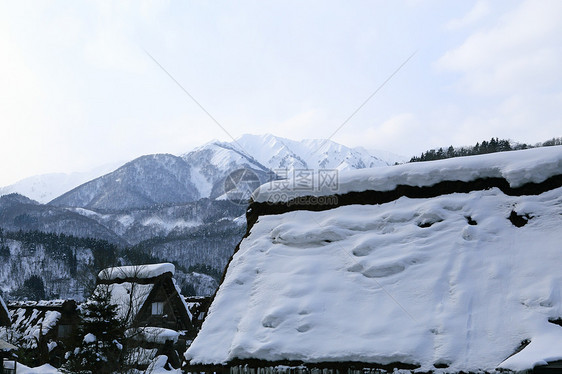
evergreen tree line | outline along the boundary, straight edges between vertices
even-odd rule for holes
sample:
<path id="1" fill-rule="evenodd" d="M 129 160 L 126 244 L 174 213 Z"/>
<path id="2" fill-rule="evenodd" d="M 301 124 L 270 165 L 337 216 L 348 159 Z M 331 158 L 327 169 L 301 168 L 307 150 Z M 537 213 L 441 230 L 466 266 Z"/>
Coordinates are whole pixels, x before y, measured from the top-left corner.
<path id="1" fill-rule="evenodd" d="M 95 268 L 103 268 L 115 264 L 119 250 L 117 246 L 104 240 L 92 238 L 82 238 L 64 234 L 48 233 L 34 230 L 30 231 L 5 231 L 0 228 L 0 255 L 9 256 L 9 249 L 5 243 L 5 239 L 10 239 L 22 242 L 33 252 L 37 245 L 43 245 L 46 252 L 55 258 L 65 260 L 69 267 L 71 275 L 75 276 L 77 263 L 75 252 L 75 248 L 87 248 L 91 250 L 93 254 L 94 260 L 93 264 Z"/>
<path id="2" fill-rule="evenodd" d="M 477 142 L 474 146 L 454 148 L 452 145 L 447 148 L 431 149 L 425 152 L 422 152 L 421 156 L 415 156 L 410 159 L 410 162 L 430 161 L 435 160 L 457 157 L 491 153 L 540 147 L 562 145 L 562 137 L 555 138 L 539 143 L 532 145 L 524 143 L 515 143 L 505 139 L 496 138 L 492 138 L 488 141 Z"/>
<path id="3" fill-rule="evenodd" d="M 199 264 L 191 265 L 188 270 L 188 272 L 193 272 L 205 274 L 210 276 L 214 278 L 215 280 L 220 281 L 222 276 L 222 271 L 219 270 L 209 265 L 200 263 Z"/>

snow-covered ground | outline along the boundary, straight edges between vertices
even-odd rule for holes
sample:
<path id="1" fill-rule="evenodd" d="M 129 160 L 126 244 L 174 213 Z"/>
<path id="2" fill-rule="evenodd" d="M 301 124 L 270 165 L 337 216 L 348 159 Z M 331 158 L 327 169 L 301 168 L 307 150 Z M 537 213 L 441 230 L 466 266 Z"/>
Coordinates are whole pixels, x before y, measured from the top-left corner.
<path id="1" fill-rule="evenodd" d="M 175 370 L 167 370 L 165 367 L 167 360 L 166 356 L 161 355 L 156 357 L 150 364 L 146 371 L 142 372 L 140 371 L 136 371 L 140 374 L 142 373 L 151 374 L 180 374 L 183 372 L 179 369 Z M 63 372 L 48 364 L 46 364 L 36 367 L 29 367 L 19 363 L 17 365 L 17 374 L 63 374 Z"/>
<path id="2" fill-rule="evenodd" d="M 58 370 L 54 367 L 48 364 L 46 364 L 36 367 L 29 367 L 24 365 L 18 362 L 17 367 L 17 373 L 20 374 L 62 374 L 62 372 Z"/>
<path id="3" fill-rule="evenodd" d="M 306 362 L 357 361 L 384 364 L 399 362 L 419 365 L 422 370 L 435 370 L 434 365 L 448 365 L 447 371 L 493 370 L 500 367 L 518 370 L 562 358 L 562 327 L 548 321 L 562 317 L 562 257 L 559 252 L 562 238 L 562 187 L 534 196 L 508 196 L 495 187 L 489 190 L 459 193 L 424 199 L 403 198 L 381 205 L 351 205 L 321 212 L 299 211 L 259 217 L 232 260 L 200 333 L 186 353 L 192 364 L 225 363 L 232 359 L 301 360 Z M 342 176 L 349 189 L 390 189 L 399 184 L 428 185 L 447 179 L 471 180 L 481 177 L 504 177 L 514 188 L 529 181 L 540 182 L 553 175 L 562 174 L 562 146 L 541 149 L 352 172 Z M 518 216 L 527 224 L 516 228 L 509 216 Z M 527 338 L 532 343 L 510 358 Z"/>

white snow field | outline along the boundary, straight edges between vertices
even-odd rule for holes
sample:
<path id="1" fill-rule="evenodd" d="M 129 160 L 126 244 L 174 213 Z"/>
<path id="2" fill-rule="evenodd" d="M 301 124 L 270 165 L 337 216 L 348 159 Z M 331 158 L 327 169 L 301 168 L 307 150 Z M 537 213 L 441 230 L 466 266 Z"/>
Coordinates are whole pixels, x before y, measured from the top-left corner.
<path id="1" fill-rule="evenodd" d="M 435 364 L 448 366 L 446 372 L 506 369 L 521 370 L 562 357 L 562 327 L 548 321 L 562 316 L 562 187 L 534 196 L 508 196 L 495 187 L 488 190 L 458 193 L 423 199 L 400 198 L 393 202 L 377 205 L 350 205 L 320 212 L 298 211 L 259 217 L 233 258 L 200 332 L 185 355 L 194 364 L 222 364 L 234 359 L 291 360 L 309 363 L 351 361 L 384 364 L 396 362 L 419 365 L 419 370 L 435 370 Z M 444 179 L 471 180 L 478 177 L 504 176 L 514 187 L 529 181 L 539 182 L 562 172 L 562 146 L 532 150 L 342 173 L 346 190 L 377 189 L 390 189 L 397 184 L 430 185 Z M 516 227 L 508 218 L 513 212 L 530 217 L 524 226 Z M 526 339 L 532 343 L 511 357 Z"/>

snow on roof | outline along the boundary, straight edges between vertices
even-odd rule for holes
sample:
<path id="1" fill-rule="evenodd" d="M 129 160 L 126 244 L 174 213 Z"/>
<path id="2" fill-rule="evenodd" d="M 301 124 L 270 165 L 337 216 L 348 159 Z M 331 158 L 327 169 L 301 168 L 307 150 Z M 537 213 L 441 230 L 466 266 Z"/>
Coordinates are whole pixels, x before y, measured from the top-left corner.
<path id="1" fill-rule="evenodd" d="M 10 351 L 14 351 L 18 349 L 19 348 L 1 339 L 0 340 L 0 351 L 5 352 Z"/>
<path id="2" fill-rule="evenodd" d="M 171 370 L 166 369 L 166 365 L 168 361 L 168 356 L 164 355 L 156 356 L 147 368 L 146 372 L 154 374 L 179 374 L 183 373 L 181 369 L 169 369 Z"/>
<path id="3" fill-rule="evenodd" d="M 138 279 L 145 278 L 155 278 L 165 273 L 170 272 L 173 276 L 175 273 L 175 266 L 170 263 L 162 263 L 158 264 L 139 265 L 131 266 L 125 266 L 108 268 L 99 272 L 98 277 L 101 280 L 110 281 L 112 280 L 134 278 Z"/>
<path id="4" fill-rule="evenodd" d="M 389 191 L 395 189 L 399 185 L 405 185 L 421 187 L 430 186 L 443 181 L 462 181 L 467 182 L 482 178 L 505 178 L 511 187 L 515 188 L 530 182 L 540 183 L 552 176 L 562 173 L 562 145 L 517 151 L 505 152 L 425 162 L 403 164 L 394 166 L 363 169 L 341 172 L 337 175 L 329 175 L 329 171 L 325 171 L 328 179 L 323 181 L 320 175 L 313 176 L 314 186 L 303 182 L 303 179 L 289 179 L 286 183 L 278 181 L 273 181 L 260 186 L 253 194 L 252 199 L 257 202 L 284 202 L 296 197 L 305 196 L 316 196 L 340 194 L 370 190 L 383 191 Z M 330 183 L 337 180 L 337 185 Z"/>
<path id="5" fill-rule="evenodd" d="M 146 301 L 146 300 L 155 285 L 151 284 L 143 284 L 128 282 L 121 283 L 115 283 L 107 285 L 101 284 L 97 286 L 97 288 L 106 287 L 111 296 L 111 304 L 117 305 L 117 317 L 128 322 L 132 321 L 136 316 Z"/>
<path id="6" fill-rule="evenodd" d="M 562 346 L 558 343 L 562 337 L 562 328 L 547 320 L 562 317 L 562 284 L 560 246 L 562 239 L 562 187 L 534 196 L 508 196 L 496 188 L 486 190 L 420 199 L 403 198 L 381 205 L 351 205 L 320 212 L 298 211 L 259 217 L 233 257 L 200 332 L 185 354 L 192 364 L 211 364 L 226 363 L 233 359 L 290 360 L 310 362 L 356 361 L 383 364 L 398 362 L 420 365 L 420 370 L 435 370 L 434 364 L 449 364 L 448 371 L 492 370 L 502 363 L 503 367 L 517 369 L 532 367 L 535 363 L 562 356 Z M 502 155 L 489 155 L 501 165 L 495 168 L 486 156 L 392 168 L 381 173 L 392 181 L 373 179 L 364 181 L 385 188 L 398 183 L 430 184 L 446 175 L 466 179 L 484 175 L 504 175 L 515 185 L 527 180 L 540 181 L 560 169 L 562 147 L 505 153 L 517 161 L 510 162 Z M 517 228 L 508 218 L 512 212 L 527 217 L 529 223 Z M 532 340 L 530 345 L 504 362 L 527 339 Z M 360 175 L 379 175 L 380 168 Z"/>
<path id="7" fill-rule="evenodd" d="M 171 342 L 176 343 L 181 333 L 175 330 L 159 327 L 151 327 L 146 327 L 130 329 L 126 331 L 126 335 L 131 337 L 136 340 L 140 341 L 151 342 L 160 344 L 164 344 L 168 341 L 173 341 Z"/>
<path id="8" fill-rule="evenodd" d="M 15 320 L 11 325 L 11 334 L 10 339 L 18 345 L 27 348 L 37 348 L 37 342 L 40 336 L 48 334 L 50 330 L 56 326 L 61 317 L 61 313 L 57 311 L 24 307 L 15 307 L 12 310 L 13 320 Z M 5 338 L 8 336 L 3 336 L 4 331 L 0 336 L 1 338 Z"/>
<path id="9" fill-rule="evenodd" d="M 40 366 L 31 368 L 23 364 L 18 362 L 17 365 L 17 373 L 20 374 L 61 374 L 63 373 L 56 368 L 49 364 L 44 364 Z"/>
<path id="10" fill-rule="evenodd" d="M 31 307 L 53 307 L 58 308 L 63 306 L 67 300 L 61 299 L 56 299 L 52 300 L 48 300 L 32 301 L 26 300 L 28 301 L 10 301 L 8 305 L 10 308 Z"/>

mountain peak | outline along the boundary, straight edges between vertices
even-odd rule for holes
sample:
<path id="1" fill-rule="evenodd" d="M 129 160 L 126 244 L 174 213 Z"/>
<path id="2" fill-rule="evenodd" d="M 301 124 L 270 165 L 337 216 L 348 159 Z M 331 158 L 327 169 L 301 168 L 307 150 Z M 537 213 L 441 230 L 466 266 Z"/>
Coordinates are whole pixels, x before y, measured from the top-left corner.
<path id="1" fill-rule="evenodd" d="M 25 196 L 21 194 L 17 193 L 12 193 L 1 196 L 0 197 L 0 201 L 4 204 L 8 203 L 9 204 L 24 204 L 39 205 L 40 203 Z"/>

